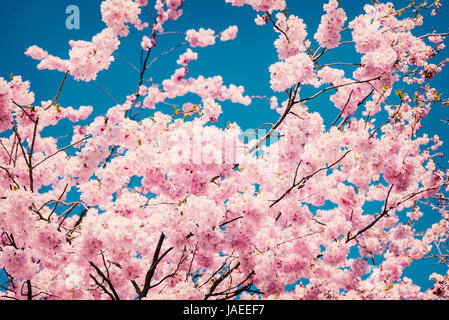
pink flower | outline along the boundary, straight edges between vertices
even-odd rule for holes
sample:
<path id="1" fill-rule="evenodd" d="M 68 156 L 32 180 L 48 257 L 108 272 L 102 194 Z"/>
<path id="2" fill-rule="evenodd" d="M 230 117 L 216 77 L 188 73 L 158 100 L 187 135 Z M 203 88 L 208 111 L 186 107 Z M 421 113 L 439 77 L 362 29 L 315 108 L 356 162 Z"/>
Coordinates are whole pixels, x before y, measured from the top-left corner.
<path id="1" fill-rule="evenodd" d="M 21 76 L 15 76 L 9 84 L 11 91 L 13 101 L 17 103 L 22 106 L 28 106 L 34 103 L 35 99 L 34 98 L 34 94 L 33 92 L 29 92 L 30 83 L 27 81 L 23 82 Z"/>
<path id="2" fill-rule="evenodd" d="M 278 106 L 278 101 L 277 97 L 274 96 L 270 98 L 270 108 L 272 109 L 276 109 Z"/>
<path id="3" fill-rule="evenodd" d="M 212 122 L 213 122 L 217 121 L 219 116 L 222 112 L 222 109 L 220 105 L 216 103 L 213 99 L 209 98 L 208 98 L 203 101 L 203 109 L 202 109 L 204 117 Z"/>
<path id="4" fill-rule="evenodd" d="M 98 72 L 108 69 L 114 58 L 111 54 L 118 49 L 119 41 L 112 30 L 112 29 L 107 28 L 100 33 L 93 37 L 92 42 L 82 41 L 70 41 L 71 49 L 69 53 L 70 57 L 70 66 L 69 70 L 71 75 L 77 80 L 82 80 L 88 82 L 96 79 Z"/>
<path id="5" fill-rule="evenodd" d="M 293 56 L 300 52 L 305 51 L 309 44 L 306 40 L 307 35 L 306 26 L 303 20 L 293 15 L 289 16 L 288 20 L 283 13 L 279 13 L 276 15 L 277 19 L 277 25 L 279 29 L 283 30 L 283 33 L 276 28 L 273 29 L 279 34 L 279 38 L 274 43 L 277 50 L 279 59 L 285 59 L 289 57 Z"/>
<path id="6" fill-rule="evenodd" d="M 8 83 L 2 78 L 0 78 L 0 132 L 10 129 L 12 126 L 12 115 L 11 113 L 12 109 L 11 92 Z"/>
<path id="7" fill-rule="evenodd" d="M 262 16 L 258 15 L 257 16 L 255 19 L 255 23 L 260 26 L 262 26 L 266 24 L 268 19 L 269 18 L 265 15 Z"/>
<path id="8" fill-rule="evenodd" d="M 144 36 L 141 43 L 141 46 L 143 50 L 148 51 L 153 47 L 153 43 L 151 39 L 149 37 L 145 36 Z"/>
<path id="9" fill-rule="evenodd" d="M 186 52 L 179 56 L 179 58 L 176 63 L 182 66 L 187 66 L 187 64 L 191 61 L 196 60 L 198 59 L 198 55 L 195 51 L 194 53 L 189 47 Z"/>
<path id="10" fill-rule="evenodd" d="M 252 6 L 254 10 L 259 11 L 268 11 L 270 12 L 276 10 L 284 10 L 286 6 L 285 0 L 226 0 L 226 3 L 230 3 L 235 6 L 242 6 L 245 4 Z"/>
<path id="11" fill-rule="evenodd" d="M 147 91 L 147 95 L 144 100 L 142 106 L 142 107 L 152 109 L 154 109 L 156 104 L 165 100 L 166 96 L 167 95 L 162 92 L 156 87 L 149 87 Z"/>
<path id="12" fill-rule="evenodd" d="M 237 35 L 238 31 L 238 27 L 236 26 L 231 26 L 229 27 L 221 33 L 221 37 L 220 40 L 222 41 L 226 41 L 235 39 Z"/>
<path id="13" fill-rule="evenodd" d="M 345 22 L 347 18 L 345 13 L 342 8 L 337 8 L 338 4 L 337 0 L 330 0 L 329 3 L 324 5 L 324 9 L 327 13 L 321 17 L 321 23 L 318 28 L 317 33 L 313 36 L 317 40 L 321 47 L 332 49 L 338 46 L 341 39 L 340 33 Z"/>
<path id="14" fill-rule="evenodd" d="M 186 41 L 188 41 L 191 47 L 204 47 L 215 44 L 215 34 L 214 30 L 210 29 L 208 29 L 200 28 L 198 31 L 191 29 L 186 32 Z"/>
<path id="15" fill-rule="evenodd" d="M 113 30 L 114 35 L 119 36 L 127 36 L 129 32 L 128 23 L 133 24 L 136 28 L 141 29 L 146 26 L 140 21 L 139 17 L 141 10 L 139 7 L 143 3 L 138 3 L 134 1 L 128 0 L 106 0 L 101 3 L 101 7 L 102 19 L 111 30 Z"/>
<path id="16" fill-rule="evenodd" d="M 41 61 L 38 65 L 37 68 L 40 70 L 56 70 L 64 73 L 68 72 L 70 67 L 71 67 L 70 62 L 69 60 L 65 60 L 51 55 L 49 55 Z"/>
<path id="17" fill-rule="evenodd" d="M 446 170 L 438 163 L 442 156 L 444 137 L 426 133 L 426 118 L 440 97 L 432 81 L 448 62 L 437 57 L 444 37 L 419 37 L 413 29 L 424 21 L 401 17 L 390 4 L 370 4 L 349 25 L 357 55 L 342 57 L 334 48 L 339 45 L 346 16 L 336 0 L 328 1 L 315 37 L 322 49 L 310 45 L 305 21 L 287 11 L 283 0 L 228 0 L 233 6 L 249 5 L 261 14 L 255 22 L 265 24 L 269 13 L 276 25 L 274 43 L 278 58 L 269 68 L 271 89 L 281 92 L 274 97 L 260 92 L 249 96 L 242 85 L 230 83 L 220 75 L 204 76 L 195 62 L 195 76 L 189 74 L 189 63 L 199 58 L 190 48 L 180 54 L 174 66 L 163 65 L 163 74 L 145 74 L 136 91 L 135 82 L 139 76 L 127 80 L 125 72 L 114 80 L 131 86 L 130 91 L 113 96 L 120 100 L 90 121 L 93 106 L 69 107 L 63 95 L 36 104 L 30 83 L 18 75 L 7 81 L 0 77 L 0 266 L 11 276 L 2 293 L 5 298 L 26 299 L 30 282 L 34 299 L 110 299 L 135 300 L 144 287 L 148 270 L 153 268 L 151 288 L 143 299 L 205 299 L 219 274 L 231 273 L 215 288 L 216 298 L 226 298 L 236 292 L 231 282 L 243 287 L 252 283 L 268 299 L 447 299 L 449 295 L 449 274 L 432 274 L 433 287 L 425 291 L 405 276 L 405 269 L 415 260 L 422 259 L 432 251 L 444 263 L 449 235 Z M 141 30 L 146 24 L 138 18 L 144 5 L 155 16 L 150 35 L 141 39 L 142 49 L 149 50 L 170 19 L 178 19 L 184 8 L 182 0 L 104 0 L 101 9 L 107 27 L 88 41 L 71 41 L 68 61 L 54 56 L 34 45 L 25 54 L 39 61 L 38 68 L 69 72 L 76 80 L 91 81 L 111 65 L 121 37 L 127 35 L 132 25 Z M 219 35 L 222 41 L 234 39 L 239 29 L 233 25 L 217 35 L 210 29 L 188 30 L 186 36 L 192 48 L 213 45 Z M 238 127 L 231 103 L 250 106 L 248 114 L 266 113 L 267 120 L 255 130 Z M 413 225 L 423 219 L 427 200 L 438 214 L 432 226 Z M 222 124 L 216 124 L 225 107 L 229 109 Z M 259 299 L 259 295 L 241 294 L 242 299 Z M 251 105 L 254 99 L 262 99 L 264 103 Z M 286 285 L 296 285 L 287 293 Z"/>
<path id="18" fill-rule="evenodd" d="M 30 57 L 35 60 L 41 60 L 45 59 L 48 55 L 48 52 L 34 45 L 34 46 L 29 47 L 25 53 L 25 55 Z"/>
<path id="19" fill-rule="evenodd" d="M 288 58 L 284 61 L 278 62 L 274 64 L 269 68 L 271 75 L 271 82 L 270 80 L 271 88 L 275 91 L 283 91 L 289 88 L 295 84 L 300 82 L 307 83 L 311 81 L 314 76 L 313 69 L 313 63 L 307 54 L 303 53 L 299 53 L 294 56 Z"/>
<path id="20" fill-rule="evenodd" d="M 319 78 L 322 82 L 331 84 L 335 83 L 340 80 L 344 77 L 344 71 L 339 69 L 332 68 L 327 66 L 325 66 L 319 70 L 317 74 Z"/>

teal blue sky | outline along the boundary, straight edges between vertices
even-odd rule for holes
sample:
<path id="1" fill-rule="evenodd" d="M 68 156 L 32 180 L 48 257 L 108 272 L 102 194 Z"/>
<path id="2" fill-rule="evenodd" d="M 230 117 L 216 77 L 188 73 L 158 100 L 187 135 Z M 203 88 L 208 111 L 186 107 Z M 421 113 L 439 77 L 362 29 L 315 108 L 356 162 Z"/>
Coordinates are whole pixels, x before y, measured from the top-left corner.
<path id="1" fill-rule="evenodd" d="M 64 75 L 55 71 L 40 71 L 36 69 L 37 62 L 24 56 L 24 51 L 30 46 L 36 44 L 54 55 L 68 58 L 69 40 L 89 40 L 104 28 L 100 11 L 100 0 L 22 0 L 18 1 L 3 1 L 1 5 L 0 22 L 2 45 L 0 52 L 0 77 L 8 79 L 10 74 L 22 76 L 24 80 L 29 80 L 37 101 L 52 100 Z M 177 21 L 166 23 L 166 31 L 184 31 L 191 28 L 211 28 L 219 32 L 231 25 L 238 25 L 239 31 L 237 39 L 230 42 L 219 42 L 213 47 L 195 49 L 200 59 L 189 64 L 190 76 L 207 76 L 222 75 L 225 84 L 243 85 L 248 95 L 273 96 L 270 88 L 268 67 L 278 59 L 272 43 L 278 36 L 270 26 L 260 27 L 254 23 L 255 14 L 250 7 L 233 7 L 222 0 L 185 0 L 184 15 Z M 64 106 L 94 105 L 94 113 L 85 123 L 91 121 L 94 117 L 105 113 L 108 108 L 114 105 L 113 100 L 92 83 L 78 82 L 69 77 L 58 101 Z M 218 125 L 223 127 L 228 121 L 236 122 L 244 129 L 255 128 L 264 123 L 276 121 L 278 115 L 270 109 L 267 101 L 255 99 L 251 106 L 223 103 L 224 113 Z M 128 94 L 135 92 L 138 81 L 138 73 L 118 58 L 108 71 L 99 74 L 97 82 L 115 97 L 121 103 Z M 287 0 L 289 11 L 305 20 L 311 41 L 320 21 L 324 1 Z M 436 104 L 424 124 L 423 133 L 440 135 L 442 139 L 449 142 L 448 127 L 438 120 L 449 118 L 448 109 Z M 445 272 L 446 268 L 428 261 L 414 262 L 405 274 L 417 284 L 426 288 L 431 286 L 428 276 L 434 271 Z M 175 61 L 185 49 L 185 46 L 162 58 L 148 70 L 147 76 L 159 80 L 169 77 L 176 68 Z M 147 33 L 133 30 L 128 38 L 123 38 L 118 54 L 138 66 L 140 58 L 140 40 Z M 449 9 L 444 2 L 440 14 L 435 17 L 425 16 L 426 26 L 417 30 L 418 34 L 428 33 L 433 25 L 437 31 L 449 32 Z M 329 101 L 329 96 L 324 95 L 319 99 L 314 100 L 308 105 L 310 109 L 321 113 L 327 126 L 339 114 Z M 323 62 L 356 62 L 359 57 L 349 45 L 323 57 Z M 68 16 L 65 12 L 68 5 L 78 5 L 81 15 L 80 30 L 70 30 L 64 25 Z M 184 40 L 181 34 L 168 34 L 160 37 L 154 57 Z M 346 10 L 349 20 L 362 13 L 363 5 L 372 1 L 343 0 L 339 3 Z M 445 98 L 449 97 L 448 73 L 445 71 L 435 77 L 435 86 Z M 72 134 L 72 124 L 66 121 L 62 125 L 46 130 L 45 134 L 58 137 Z M 438 220 L 438 215 L 434 212 L 426 210 L 424 219 L 416 226 L 420 230 Z M 392 1 L 397 8 L 406 5 L 408 1 Z M 153 17 L 145 12 L 141 15 L 144 20 L 151 22 Z M 157 106 L 162 111 L 172 112 L 171 106 Z M 64 138 L 59 140 L 62 148 L 71 138 Z M 449 148 L 446 144 L 441 150 L 449 156 Z M 348 77 L 352 71 L 350 67 L 346 69 Z M 447 164 L 447 155 L 440 163 Z M 349 40 L 347 32 L 342 40 Z M 285 99 L 280 93 L 279 100 Z"/>

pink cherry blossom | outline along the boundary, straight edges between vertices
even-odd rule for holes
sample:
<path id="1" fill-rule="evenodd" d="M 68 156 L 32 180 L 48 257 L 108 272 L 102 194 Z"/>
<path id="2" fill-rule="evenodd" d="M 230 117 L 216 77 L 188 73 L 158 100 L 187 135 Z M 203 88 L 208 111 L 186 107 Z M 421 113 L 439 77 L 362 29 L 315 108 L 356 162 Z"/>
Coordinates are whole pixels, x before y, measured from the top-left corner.
<path id="1" fill-rule="evenodd" d="M 146 51 L 150 50 L 153 46 L 153 42 L 152 41 L 149 37 L 145 36 L 144 36 L 141 43 L 142 49 Z"/>
<path id="2" fill-rule="evenodd" d="M 255 23 L 260 26 L 262 26 L 266 24 L 267 23 L 267 19 L 268 19 L 266 15 L 260 16 L 261 15 L 257 15 L 257 17 L 255 19 Z"/>
<path id="3" fill-rule="evenodd" d="M 215 34 L 214 30 L 210 29 L 207 29 L 201 28 L 197 31 L 193 29 L 187 30 L 186 35 L 186 41 L 188 41 L 191 47 L 204 47 L 212 45 L 216 44 L 215 43 Z"/>
<path id="4" fill-rule="evenodd" d="M 114 61 L 113 52 L 118 49 L 119 41 L 115 36 L 111 29 L 104 29 L 102 32 L 93 37 L 92 42 L 80 41 L 71 41 L 70 43 L 71 49 L 69 53 L 70 57 L 70 63 L 71 65 L 69 71 L 72 76 L 77 80 L 89 81 L 96 79 L 98 73 L 102 70 L 108 69 L 111 62 Z"/>
<path id="5" fill-rule="evenodd" d="M 308 55 L 304 53 L 299 53 L 295 55 L 290 57 L 289 57 L 283 61 L 278 62 L 270 66 L 271 80 L 271 86 L 274 91 L 283 91 L 288 88 L 299 82 L 307 83 L 311 81 L 314 76 L 313 67 L 313 63 Z"/>
<path id="6" fill-rule="evenodd" d="M 293 15 L 292 15 L 287 19 L 284 14 L 280 13 L 276 15 L 277 19 L 277 28 L 274 28 L 275 31 L 279 33 L 279 37 L 274 44 L 277 50 L 279 59 L 285 59 L 305 50 L 308 43 L 306 40 L 307 35 L 306 26 L 303 20 Z"/>
<path id="7" fill-rule="evenodd" d="M 12 100 L 10 88 L 7 82 L 2 78 L 0 78 L 0 132 L 2 132 L 10 128 L 11 128 L 12 117 L 11 113 L 12 109 Z"/>
<path id="8" fill-rule="evenodd" d="M 34 44 L 24 54 L 37 61 L 39 70 L 57 70 L 65 74 L 56 95 L 37 101 L 36 87 L 19 74 L 0 80 L 0 271 L 8 277 L 0 286 L 4 299 L 132 300 L 193 299 L 449 299 L 449 273 L 423 270 L 433 286 L 428 291 L 406 276 L 415 260 L 448 265 L 449 214 L 448 173 L 442 163 L 444 132 L 430 133 L 427 121 L 439 103 L 448 104 L 433 80 L 446 68 L 443 42 L 447 35 L 436 32 L 422 35 L 419 27 L 441 8 L 439 3 L 398 11 L 389 3 L 372 2 L 346 26 L 345 2 L 328 1 L 315 36 L 308 35 L 305 13 L 289 11 L 285 0 L 225 0 L 232 5 L 252 7 L 258 25 L 270 24 L 273 28 L 260 28 L 254 38 L 274 36 L 272 65 L 261 66 L 271 75 L 265 93 L 253 91 L 235 80 L 201 69 L 201 57 L 190 48 L 214 45 L 218 37 L 223 41 L 234 39 L 239 29 L 233 25 L 220 33 L 204 28 L 164 32 L 170 20 L 181 19 L 188 4 L 181 0 L 104 0 L 99 7 L 106 27 L 89 40 L 70 40 L 66 58 L 54 56 Z M 114 102 L 102 112 L 85 102 L 69 106 L 60 94 L 68 78 L 89 82 L 118 62 L 113 58 L 124 37 L 150 26 L 134 49 L 148 56 L 142 62 L 135 77 L 119 79 L 131 83 L 133 89 L 117 99 L 106 90 Z M 239 108 L 245 106 L 252 113 L 265 113 L 271 119 L 252 130 L 238 126 Z M 177 63 L 164 65 L 164 75 L 146 71 L 182 45 L 190 45 L 173 58 Z M 186 34 L 181 43 L 161 53 L 155 51 L 164 45 L 164 33 Z M 70 136 L 49 135 L 49 126 L 66 130 L 68 121 L 73 122 Z M 424 224 L 432 215 L 433 225 Z M 256 75 L 251 81 L 264 81 Z M 349 48 L 358 54 L 347 55 Z"/>
<path id="9" fill-rule="evenodd" d="M 140 3 L 130 0 L 106 0 L 101 3 L 101 11 L 103 20 L 109 28 L 113 31 L 115 35 L 126 36 L 129 32 L 128 23 L 133 24 L 136 28 L 141 29 L 145 26 L 139 18 L 141 12 L 140 5 L 143 5 L 143 3 L 139 4 Z"/>
<path id="10" fill-rule="evenodd" d="M 331 49 L 337 47 L 340 41 L 341 37 L 340 33 L 343 25 L 347 18 L 345 13 L 342 8 L 337 8 L 338 4 L 337 0 L 331 0 L 328 4 L 324 5 L 324 10 L 327 12 L 322 17 L 321 23 L 314 37 L 319 43 L 323 47 Z"/>
<path id="11" fill-rule="evenodd" d="M 45 59 L 48 55 L 48 52 L 34 45 L 27 49 L 27 50 L 25 53 L 25 55 L 29 56 L 33 59 L 37 60 L 41 60 Z"/>
<path id="12" fill-rule="evenodd" d="M 27 81 L 23 82 L 21 76 L 15 76 L 11 81 L 9 84 L 13 101 L 23 106 L 27 106 L 33 104 L 35 100 L 34 98 L 34 94 L 33 92 L 29 92 L 30 85 L 29 81 Z"/>
<path id="13" fill-rule="evenodd" d="M 186 52 L 179 56 L 179 58 L 176 63 L 182 66 L 187 66 L 187 64 L 191 61 L 196 60 L 198 59 L 198 55 L 195 51 L 194 53 L 189 47 Z"/>
<path id="14" fill-rule="evenodd" d="M 265 11 L 282 10 L 285 8 L 286 4 L 285 0 L 226 0 L 227 3 L 230 3 L 235 6 L 242 6 L 245 4 L 252 6 L 254 10 L 259 11 Z"/>
<path id="15" fill-rule="evenodd" d="M 234 25 L 229 27 L 221 33 L 220 41 L 227 41 L 235 39 L 237 35 L 238 31 L 238 27 Z"/>

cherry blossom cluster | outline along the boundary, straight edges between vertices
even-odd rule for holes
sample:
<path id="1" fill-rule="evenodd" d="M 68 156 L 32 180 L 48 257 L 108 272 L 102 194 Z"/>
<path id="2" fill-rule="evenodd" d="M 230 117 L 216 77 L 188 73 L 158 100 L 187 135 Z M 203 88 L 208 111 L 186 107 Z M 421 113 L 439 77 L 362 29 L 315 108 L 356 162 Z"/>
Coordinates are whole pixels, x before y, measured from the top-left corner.
<path id="1" fill-rule="evenodd" d="M 277 28 L 273 29 L 277 32 L 280 33 L 279 37 L 274 44 L 277 49 L 279 59 L 285 59 L 305 50 L 309 45 L 308 41 L 306 41 L 307 33 L 305 24 L 302 19 L 292 15 L 287 19 L 285 15 L 281 13 L 276 14 L 277 20 Z M 284 31 L 282 34 L 280 30 Z"/>
<path id="2" fill-rule="evenodd" d="M 220 41 L 227 41 L 235 39 L 237 35 L 238 31 L 238 27 L 234 25 L 229 27 L 221 33 Z"/>
<path id="3" fill-rule="evenodd" d="M 0 132 L 2 132 L 10 128 L 11 127 L 12 117 L 11 113 L 12 109 L 11 93 L 7 82 L 2 78 L 0 78 Z"/>
<path id="4" fill-rule="evenodd" d="M 148 26 L 148 24 L 143 24 L 139 18 L 141 11 L 140 6 L 146 6 L 145 2 L 141 3 L 137 1 L 127 0 L 108 0 L 101 3 L 101 8 L 102 18 L 106 25 L 117 35 L 123 36 L 127 36 L 129 32 L 129 28 L 127 26 L 128 23 L 134 25 L 136 28 L 141 29 Z"/>
<path id="5" fill-rule="evenodd" d="M 304 53 L 299 53 L 295 55 L 287 58 L 283 61 L 278 62 L 270 66 L 271 80 L 271 88 L 275 91 L 283 91 L 291 87 L 295 84 L 299 82 L 305 83 L 307 84 L 312 82 L 315 78 L 314 71 L 314 66 L 312 61 L 308 55 Z"/>
<path id="6" fill-rule="evenodd" d="M 214 45 L 216 36 L 215 35 L 215 31 L 211 29 L 207 29 L 201 28 L 198 31 L 191 29 L 186 32 L 186 41 L 188 41 L 191 47 L 204 47 L 212 45 Z"/>
<path id="7" fill-rule="evenodd" d="M 270 12 L 276 10 L 284 10 L 286 6 L 286 4 L 285 0 L 226 0 L 227 3 L 230 3 L 235 6 L 239 6 L 248 5 L 252 6 L 254 10 L 259 11 L 268 11 Z"/>
<path id="8" fill-rule="evenodd" d="M 327 12 L 322 17 L 321 23 L 314 37 L 322 47 L 331 49 L 337 47 L 341 39 L 341 31 L 342 27 L 347 19 L 346 15 L 343 9 L 338 7 L 338 0 L 334 0 L 324 5 L 324 10 Z"/>
<path id="9" fill-rule="evenodd" d="M 449 254 L 443 251 L 449 238 L 448 172 L 440 162 L 442 138 L 428 135 L 422 121 L 444 100 L 432 82 L 444 68 L 444 34 L 421 35 L 416 27 L 424 23 L 424 16 L 397 10 L 390 4 L 375 3 L 364 6 L 364 12 L 347 23 L 345 11 L 333 0 L 324 5 L 325 13 L 311 41 L 304 20 L 287 11 L 285 0 L 225 0 L 235 6 L 250 5 L 259 14 L 256 24 L 272 24 L 276 38 L 272 49 L 277 60 L 269 67 L 271 95 L 248 95 L 242 85 L 228 83 L 220 75 L 209 77 L 189 71 L 202 62 L 196 50 L 237 37 L 238 27 L 233 25 L 217 35 L 211 28 L 187 29 L 179 46 L 190 45 L 179 56 L 169 76 L 159 82 L 147 77 L 148 61 L 162 40 L 166 21 L 178 19 L 183 13 L 183 0 L 104 0 L 100 7 L 106 27 L 89 41 L 70 41 L 69 59 L 63 60 L 34 45 L 25 54 L 39 62 L 38 69 L 55 69 L 82 81 L 94 81 L 99 72 L 109 69 L 121 38 L 132 32 L 130 26 L 147 32 L 138 48 L 146 58 L 136 80 L 136 90 L 91 120 L 93 106 L 64 106 L 58 103 L 65 79 L 55 96 L 38 102 L 29 82 L 17 75 L 0 81 L 0 269 L 7 281 L 0 284 L 2 299 L 27 299 L 243 299 L 448 299 L 448 274 L 429 274 L 434 286 L 425 291 L 404 274 L 412 263 L 429 257 L 448 266 Z M 246 131 L 233 121 L 221 126 L 219 120 L 227 101 L 252 107 L 254 99 L 261 99 L 279 114 L 277 121 Z M 46 127 L 64 125 L 67 120 L 74 122 L 70 143 L 62 147 L 57 138 L 45 135 Z M 332 51 L 351 44 L 354 50 L 353 62 L 333 60 Z M 442 217 L 425 229 L 415 227 L 435 210 Z M 141 20 L 142 9 L 155 11 L 152 24 Z M 323 115 L 331 109 L 339 116 L 330 124 Z M 311 103 L 327 94 L 329 105 Z"/>
<path id="10" fill-rule="evenodd" d="M 75 80 L 91 81 L 96 79 L 98 72 L 108 69 L 110 65 L 114 60 L 112 53 L 117 50 L 120 42 L 114 34 L 112 29 L 107 28 L 100 33 L 93 37 L 92 42 L 82 41 L 70 41 L 71 49 L 69 53 L 70 57 L 70 64 L 69 71 Z"/>

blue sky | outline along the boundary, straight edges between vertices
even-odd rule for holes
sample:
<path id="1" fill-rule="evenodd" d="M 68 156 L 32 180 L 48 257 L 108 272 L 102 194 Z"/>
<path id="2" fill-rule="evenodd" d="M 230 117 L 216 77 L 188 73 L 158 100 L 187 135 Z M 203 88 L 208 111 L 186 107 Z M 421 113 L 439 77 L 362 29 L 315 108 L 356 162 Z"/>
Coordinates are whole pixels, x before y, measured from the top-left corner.
<path id="1" fill-rule="evenodd" d="M 0 27 L 3 44 L 0 53 L 0 76 L 9 79 L 9 74 L 20 75 L 31 82 L 31 88 L 36 94 L 36 101 L 52 100 L 64 75 L 55 71 L 37 71 L 36 62 L 24 56 L 24 51 L 30 46 L 36 44 L 54 55 L 64 58 L 68 56 L 69 40 L 88 40 L 104 28 L 100 12 L 100 0 L 23 0 L 19 1 L 3 1 L 0 13 Z M 166 31 L 184 31 L 190 28 L 211 28 L 219 32 L 231 25 L 238 25 L 239 31 L 237 39 L 230 42 L 218 42 L 216 46 L 196 49 L 200 59 L 189 64 L 190 76 L 207 76 L 222 75 L 225 84 L 243 85 L 248 95 L 273 95 L 269 85 L 268 67 L 277 60 L 273 42 L 278 36 L 269 26 L 259 27 L 253 22 L 255 14 L 250 7 L 233 7 L 222 0 L 185 0 L 184 14 L 178 21 L 166 23 Z M 115 103 L 92 83 L 77 82 L 69 77 L 58 101 L 64 106 L 94 105 L 94 113 L 86 122 L 103 113 Z M 267 101 L 255 99 L 251 106 L 223 103 L 224 113 L 218 125 L 223 126 L 229 121 L 236 122 L 244 129 L 255 128 L 263 123 L 276 121 L 278 115 L 270 109 Z M 118 58 L 108 71 L 99 74 L 97 82 L 112 94 L 117 101 L 123 102 L 126 96 L 135 91 L 138 80 L 138 73 Z M 321 17 L 323 1 L 309 1 L 287 0 L 289 11 L 305 20 L 311 41 Z M 448 127 L 437 120 L 449 118 L 446 108 L 436 105 L 424 123 L 424 131 L 430 135 L 439 134 L 444 140 L 449 141 Z M 406 271 L 406 275 L 425 288 L 432 285 L 427 276 L 434 271 L 444 272 L 445 268 L 434 265 L 428 261 L 416 262 Z M 175 62 L 179 54 L 185 51 L 185 46 L 162 58 L 149 70 L 147 76 L 159 80 L 169 77 L 176 68 Z M 140 57 L 140 41 L 145 32 L 139 32 L 133 29 L 130 36 L 122 41 L 118 54 L 138 66 Z M 310 109 L 320 112 L 328 126 L 338 114 L 338 110 L 331 105 L 326 95 L 319 99 L 315 100 L 308 105 Z M 65 23 L 67 16 L 65 12 L 68 5 L 78 5 L 81 13 L 80 30 L 67 30 Z M 449 7 L 445 7 L 443 1 L 443 8 L 437 17 L 426 17 L 430 25 L 434 25 L 438 31 L 447 32 L 449 28 Z M 184 40 L 182 35 L 174 34 L 161 36 L 153 57 Z M 372 1 L 343 0 L 339 3 L 346 10 L 349 21 L 362 12 L 363 5 Z M 349 46 L 323 58 L 343 62 L 354 62 L 358 57 Z M 57 137 L 71 134 L 72 126 L 68 124 L 49 129 L 44 133 Z M 444 72 L 436 76 L 435 85 L 439 92 L 448 91 L 448 73 Z M 425 216 L 417 228 L 422 228 L 436 221 L 438 217 L 434 212 L 425 211 Z M 406 5 L 408 1 L 393 1 L 398 8 Z M 171 106 L 160 106 L 162 111 L 172 112 Z M 425 27 L 417 31 L 423 34 L 429 32 L 431 28 Z M 70 138 L 60 139 L 61 146 L 66 145 Z M 449 156 L 449 148 L 446 144 L 441 150 Z M 142 17 L 151 22 L 151 15 L 143 13 Z M 285 97 L 278 95 L 280 102 Z M 447 156 L 441 163 L 447 163 Z"/>

